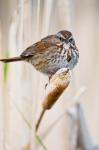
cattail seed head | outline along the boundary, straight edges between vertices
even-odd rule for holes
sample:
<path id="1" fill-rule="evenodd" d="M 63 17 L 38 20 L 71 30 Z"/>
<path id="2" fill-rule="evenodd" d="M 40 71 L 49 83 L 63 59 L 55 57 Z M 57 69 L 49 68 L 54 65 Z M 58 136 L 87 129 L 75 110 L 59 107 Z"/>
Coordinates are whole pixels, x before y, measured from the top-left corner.
<path id="1" fill-rule="evenodd" d="M 52 76 L 52 77 L 49 84 L 48 83 L 47 90 L 47 94 L 45 98 L 44 97 L 43 105 L 42 103 L 43 109 L 47 110 L 45 109 L 50 109 L 53 105 L 58 99 L 66 88 L 67 88 L 70 82 L 71 74 L 70 76 L 70 71 L 68 69 L 64 68 L 63 68 L 59 70 Z"/>

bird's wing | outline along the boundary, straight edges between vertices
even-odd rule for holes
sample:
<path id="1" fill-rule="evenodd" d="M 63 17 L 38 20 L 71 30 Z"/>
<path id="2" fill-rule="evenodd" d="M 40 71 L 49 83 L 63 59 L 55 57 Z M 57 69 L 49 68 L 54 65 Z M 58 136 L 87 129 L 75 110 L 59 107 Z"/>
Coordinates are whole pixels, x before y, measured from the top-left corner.
<path id="1" fill-rule="evenodd" d="M 38 53 L 42 53 L 43 52 L 44 54 L 44 50 L 45 51 L 50 47 L 54 46 L 55 47 L 60 45 L 56 45 L 60 43 L 59 42 L 56 38 L 55 40 L 55 36 L 53 35 L 51 35 L 46 37 L 42 39 L 40 39 L 42 40 L 32 45 L 25 50 L 21 55 L 21 57 L 28 58 L 26 57 L 31 57 Z"/>
<path id="2" fill-rule="evenodd" d="M 48 41 L 53 42 L 53 39 L 57 37 L 54 35 L 49 35 L 41 39 L 41 41 Z"/>
<path id="3" fill-rule="evenodd" d="M 33 50 L 33 45 L 29 46 L 28 48 L 25 48 L 27 49 L 23 51 L 20 56 L 24 58 L 31 57 L 34 55 L 33 52 L 32 48 Z"/>
<path id="4" fill-rule="evenodd" d="M 41 40 L 41 41 L 45 41 L 53 44 L 57 46 L 57 44 L 61 43 L 60 39 L 55 35 L 50 35 L 42 39 Z"/>
<path id="5" fill-rule="evenodd" d="M 21 57 L 25 57 L 23 58 L 27 57 L 31 57 L 38 53 L 43 53 L 41 52 L 47 51 L 45 50 L 52 46 L 54 46 L 56 45 L 45 41 L 41 41 L 39 42 L 38 42 L 32 45 L 25 50 L 21 55 Z"/>

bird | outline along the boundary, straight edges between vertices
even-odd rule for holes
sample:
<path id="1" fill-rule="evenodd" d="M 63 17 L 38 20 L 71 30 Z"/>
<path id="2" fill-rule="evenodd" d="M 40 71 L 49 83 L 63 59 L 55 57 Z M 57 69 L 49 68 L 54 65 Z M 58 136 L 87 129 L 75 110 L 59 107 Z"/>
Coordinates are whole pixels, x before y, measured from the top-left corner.
<path id="1" fill-rule="evenodd" d="M 3 63 L 8 63 L 18 61 L 25 61 L 33 65 L 35 69 L 49 76 L 49 77 L 56 73 L 56 71 L 57 71 L 62 68 L 66 68 L 70 70 L 72 70 L 76 65 L 78 61 L 79 57 L 79 52 L 77 47 L 76 46 L 75 41 L 71 32 L 66 30 L 61 30 L 55 34 L 49 35 L 43 38 L 39 41 L 26 48 L 21 54 L 20 56 L 16 57 L 0 59 L 0 61 L 5 62 Z"/>

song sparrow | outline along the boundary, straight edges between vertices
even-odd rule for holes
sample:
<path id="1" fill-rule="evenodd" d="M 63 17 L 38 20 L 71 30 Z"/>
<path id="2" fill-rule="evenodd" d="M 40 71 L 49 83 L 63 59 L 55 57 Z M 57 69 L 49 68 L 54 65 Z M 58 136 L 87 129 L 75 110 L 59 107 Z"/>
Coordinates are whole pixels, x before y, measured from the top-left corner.
<path id="1" fill-rule="evenodd" d="M 63 30 L 54 35 L 50 35 L 42 39 L 38 42 L 32 45 L 25 50 L 19 57 L 15 57 L 6 59 L 0 59 L 0 61 L 2 61 L 5 63 L 16 61 L 25 61 L 31 63 L 37 70 L 50 76 L 51 75 L 53 75 L 57 70 L 62 68 L 73 69 L 76 64 L 77 64 L 79 56 L 79 53 L 74 40 L 71 32 L 64 30 Z"/>

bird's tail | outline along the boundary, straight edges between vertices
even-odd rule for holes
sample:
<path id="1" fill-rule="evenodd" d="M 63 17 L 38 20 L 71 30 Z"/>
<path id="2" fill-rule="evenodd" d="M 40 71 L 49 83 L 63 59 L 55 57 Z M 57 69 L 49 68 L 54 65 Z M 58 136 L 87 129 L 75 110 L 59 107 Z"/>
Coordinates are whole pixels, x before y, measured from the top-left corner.
<path id="1" fill-rule="evenodd" d="M 18 57 L 8 58 L 0 59 L 0 61 L 4 62 L 5 63 L 6 63 L 17 61 L 21 61 L 25 59 L 20 56 Z"/>

